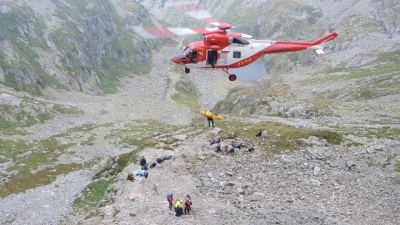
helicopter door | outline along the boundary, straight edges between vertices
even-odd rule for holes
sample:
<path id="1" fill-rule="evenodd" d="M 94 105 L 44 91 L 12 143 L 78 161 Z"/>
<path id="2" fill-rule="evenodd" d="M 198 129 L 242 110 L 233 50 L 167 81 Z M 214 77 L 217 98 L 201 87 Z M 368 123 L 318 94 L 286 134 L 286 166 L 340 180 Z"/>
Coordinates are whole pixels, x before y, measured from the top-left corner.
<path id="1" fill-rule="evenodd" d="M 212 67 L 216 67 L 215 66 L 217 63 L 218 58 L 218 54 L 217 51 L 213 50 L 208 50 L 207 53 L 207 65 L 212 65 Z"/>

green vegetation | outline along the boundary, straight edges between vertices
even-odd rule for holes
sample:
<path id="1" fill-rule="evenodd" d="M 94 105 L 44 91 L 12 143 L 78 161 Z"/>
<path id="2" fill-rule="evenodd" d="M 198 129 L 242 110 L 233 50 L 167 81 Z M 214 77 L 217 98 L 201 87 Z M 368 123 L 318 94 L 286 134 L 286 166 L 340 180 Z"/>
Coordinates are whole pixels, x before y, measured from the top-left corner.
<path id="1" fill-rule="evenodd" d="M 370 137 L 382 138 L 386 138 L 394 140 L 398 140 L 400 137 L 400 129 L 396 128 L 392 128 L 389 126 L 388 126 L 381 127 L 383 128 L 367 131 L 369 132 L 365 134 L 365 136 Z"/>
<path id="2" fill-rule="evenodd" d="M 286 0 L 277 1 L 259 4 L 257 8 L 251 7 L 234 7 L 240 5 L 242 1 L 236 0 L 231 5 L 222 16 L 222 21 L 229 21 L 233 24 L 239 24 L 243 25 L 240 30 L 242 32 L 251 34 L 256 38 L 264 38 L 272 36 L 278 32 L 284 30 L 285 32 L 285 37 L 290 38 L 298 38 L 298 36 L 303 35 L 307 32 L 306 35 L 310 33 L 317 33 L 320 31 L 311 26 L 323 15 L 322 12 L 313 7 L 313 6 L 294 1 Z M 262 25 L 263 29 L 262 34 L 259 29 L 259 22 L 260 18 L 263 18 L 264 24 Z"/>
<path id="3" fill-rule="evenodd" d="M 81 197 L 75 199 L 74 204 L 73 203 L 74 210 L 79 211 L 83 210 L 84 212 L 89 213 L 89 217 L 94 215 L 98 213 L 97 210 L 92 210 L 97 206 L 99 202 L 104 196 L 109 186 L 114 183 L 115 178 L 110 178 L 108 179 L 100 179 L 96 181 L 91 183 L 83 192 Z"/>
<path id="4" fill-rule="evenodd" d="M 20 8 L 13 8 L 13 10 L 3 15 L 0 24 L 2 31 L 0 35 L 0 39 L 7 40 L 17 58 L 12 60 L 7 59 L 2 55 L 0 58 L 0 66 L 5 72 L 5 85 L 15 88 L 17 90 L 25 91 L 35 95 L 42 95 L 42 90 L 44 86 L 52 86 L 58 88 L 65 88 L 55 78 L 48 75 L 42 68 L 38 61 L 39 56 L 31 47 L 37 47 L 47 51 L 49 48 L 43 38 L 43 34 L 46 27 L 43 19 L 35 16 L 31 9 L 28 7 L 24 7 Z M 32 70 L 40 79 L 21 82 L 22 81 L 16 79 L 16 75 L 8 70 L 12 68 L 23 70 Z M 25 34 L 21 34 L 19 30 L 25 30 L 28 29 L 28 32 L 33 33 L 36 35 L 26 37 Z M 24 41 L 17 41 L 20 39 Z"/>
<path id="5" fill-rule="evenodd" d="M 178 92 L 178 93 L 172 96 L 172 99 L 179 104 L 184 105 L 190 108 L 194 111 L 199 111 L 200 107 L 198 103 L 199 93 L 197 90 L 196 86 L 193 82 L 189 81 L 179 81 L 175 84 L 175 88 Z"/>
<path id="6" fill-rule="evenodd" d="M 9 135 L 24 135 L 27 133 L 21 128 L 31 126 L 38 123 L 42 123 L 53 118 L 53 114 L 57 112 L 63 114 L 81 114 L 84 112 L 73 106 L 62 105 L 58 104 L 54 104 L 51 109 L 49 106 L 50 103 L 33 99 L 27 98 L 23 98 L 19 105 L 7 104 L 0 104 L 0 110 L 4 113 L 2 119 L 0 117 L 0 130 Z M 12 121 L 6 121 L 5 119 L 8 119 Z"/>
<path id="7" fill-rule="evenodd" d="M 7 135 L 26 135 L 27 133 L 27 132 L 18 127 L 18 125 L 14 123 L 0 119 L 0 133 Z"/>
<path id="8" fill-rule="evenodd" d="M 400 172 L 400 163 L 399 161 L 396 165 L 396 169 L 395 167 L 396 172 Z"/>
<path id="9" fill-rule="evenodd" d="M 348 88 L 345 84 L 342 88 L 317 94 L 319 97 L 337 98 L 339 96 L 350 96 L 354 99 L 363 100 L 378 98 L 387 95 L 400 94 L 399 83 L 396 78 L 400 69 L 400 65 L 399 61 L 400 57 L 400 51 L 394 52 L 384 52 L 373 54 L 360 55 L 361 58 L 364 57 L 370 58 L 375 57 L 373 62 L 368 64 L 368 68 L 345 68 L 344 62 L 335 68 L 329 68 L 315 74 L 326 74 L 322 76 L 315 77 L 309 80 L 304 80 L 303 83 L 321 83 L 344 82 L 350 80 L 358 85 L 358 88 L 352 88 L 352 92 L 348 92 Z"/>
<path id="10" fill-rule="evenodd" d="M 395 155 L 388 155 L 388 156 L 384 164 L 383 163 L 383 168 L 384 168 L 389 165 L 391 165 L 391 160 L 397 156 Z"/>
<path id="11" fill-rule="evenodd" d="M 93 143 L 96 139 L 96 134 L 91 134 L 88 138 L 88 139 L 80 143 L 81 146 L 86 145 L 92 145 Z"/>
<path id="12" fill-rule="evenodd" d="M 62 58 L 62 70 L 66 70 L 70 76 L 74 77 L 83 72 L 83 70 L 96 72 L 100 82 L 100 87 L 106 94 L 115 93 L 118 88 L 118 83 L 120 78 L 134 74 L 150 73 L 151 66 L 143 61 L 144 56 L 142 52 L 148 49 L 140 49 L 148 46 L 147 42 L 138 39 L 134 39 L 135 36 L 127 30 L 124 19 L 118 15 L 115 8 L 104 0 L 96 1 L 90 0 L 82 1 L 74 0 L 69 2 L 72 7 L 64 7 L 64 11 L 58 11 L 57 16 L 65 21 L 65 27 L 52 33 L 51 37 L 56 46 L 65 51 L 65 57 Z M 99 16 L 108 21 L 112 21 L 116 26 L 108 26 L 103 30 L 96 31 L 103 32 L 113 43 L 109 53 L 105 55 L 100 59 L 101 64 L 97 65 L 98 60 L 89 67 L 86 65 L 82 65 L 80 61 L 77 61 L 78 57 L 75 57 L 78 46 L 74 46 L 74 42 L 81 42 L 81 39 L 96 38 L 98 35 L 90 33 L 85 34 L 80 32 L 75 23 L 67 18 L 72 18 L 78 22 L 95 20 L 93 23 L 98 20 Z M 130 2 L 128 3 L 120 3 L 127 6 L 126 10 L 136 12 L 141 7 L 136 3 Z M 62 6 L 62 3 L 56 1 L 58 5 Z M 144 59 L 147 62 L 151 61 L 147 59 Z"/>
<path id="13" fill-rule="evenodd" d="M 346 147 L 356 147 L 363 146 L 363 144 L 358 142 L 354 142 L 346 144 Z"/>
<path id="14" fill-rule="evenodd" d="M 53 109 L 63 114 L 82 114 L 85 113 L 81 110 L 75 107 L 71 106 L 62 105 L 58 104 L 54 104 L 53 107 Z"/>
<path id="15" fill-rule="evenodd" d="M 297 148 L 297 140 L 303 138 L 307 139 L 310 136 L 315 136 L 321 139 L 326 139 L 329 144 L 340 144 L 343 139 L 343 135 L 335 132 L 327 131 L 305 130 L 282 124 L 270 122 L 265 122 L 254 124 L 248 124 L 235 121 L 222 121 L 217 125 L 222 128 L 221 137 L 226 138 L 231 136 L 230 132 L 234 132 L 244 140 L 248 140 L 254 143 L 266 152 L 266 154 L 274 154 L 286 150 L 293 150 Z M 259 138 L 255 137 L 259 130 L 266 130 L 270 136 L 267 137 Z"/>
<path id="16" fill-rule="evenodd" d="M 152 138 L 153 138 L 153 133 L 166 133 L 174 131 L 180 127 L 169 125 L 165 125 L 153 120 L 144 120 L 142 121 L 138 121 L 134 124 L 127 124 L 124 128 L 120 129 L 115 129 L 111 130 L 111 134 L 105 137 L 108 139 L 117 139 L 122 140 L 115 144 L 120 144 L 130 146 L 135 146 L 140 149 L 154 145 Z"/>
<path id="17" fill-rule="evenodd" d="M 347 80 L 352 79 L 356 79 L 373 76 L 378 75 L 386 74 L 394 72 L 400 71 L 400 65 L 399 61 L 400 57 L 400 51 L 396 51 L 394 52 L 382 52 L 375 55 L 365 55 L 365 57 L 376 57 L 375 61 L 369 64 L 374 66 L 373 68 L 359 69 L 345 68 L 343 62 L 341 65 L 344 67 L 338 67 L 329 69 L 323 72 L 329 74 L 339 72 L 346 72 L 346 75 L 335 76 L 331 76 L 322 79 L 328 82 L 335 81 L 342 79 L 346 79 Z"/>
<path id="18" fill-rule="evenodd" d="M 10 179 L 7 183 L 0 185 L 0 198 L 3 198 L 11 194 L 15 193 L 19 193 L 29 189 L 35 188 L 44 185 L 48 184 L 54 181 L 58 175 L 65 174 L 69 173 L 76 170 L 82 169 L 82 166 L 78 164 L 62 164 L 54 166 L 49 169 L 45 169 L 33 174 L 27 176 L 18 174 Z"/>
<path id="19" fill-rule="evenodd" d="M 151 57 L 150 50 L 159 48 L 162 44 L 171 43 L 171 40 L 154 41 L 153 44 L 139 38 L 127 28 L 125 19 L 119 15 L 113 5 L 106 0 L 72 0 L 65 4 L 61 1 L 53 0 L 58 8 L 55 15 L 63 21 L 62 27 L 49 34 L 50 39 L 61 53 L 60 58 L 61 64 L 56 65 L 61 71 L 65 71 L 72 78 L 86 74 L 98 76 L 99 85 L 105 94 L 117 92 L 119 78 L 136 74 L 148 74 L 151 69 Z M 47 28 L 44 19 L 34 14 L 32 9 L 27 6 L 13 7 L 12 11 L 3 15 L 0 24 L 1 31 L 0 40 L 6 40 L 10 45 L 16 58 L 10 59 L 0 56 L 0 66 L 5 72 L 5 84 L 18 90 L 28 92 L 34 95 L 44 95 L 43 89 L 47 86 L 67 90 L 65 86 L 61 85 L 56 79 L 45 72 L 39 62 L 39 57 L 33 46 L 48 52 L 50 49 L 43 37 Z M 31 71 L 38 76 L 31 79 L 20 79 L 10 68 L 16 68 L 25 74 Z M 140 11 L 140 4 L 133 2 L 120 3 L 125 10 L 132 12 Z M 83 62 L 78 54 L 83 52 L 91 63 Z M 104 35 L 108 37 L 103 47 L 97 45 L 103 42 Z M 102 27 L 97 26 L 99 19 L 105 21 Z M 96 46 L 83 47 L 83 45 L 93 45 L 93 39 L 96 39 Z M 87 87 L 90 91 L 98 87 L 88 87 L 84 85 L 80 88 Z M 98 51 L 105 50 L 106 54 L 98 54 Z M 91 48 L 94 52 L 87 53 L 87 48 Z M 150 19 L 143 24 L 151 25 Z M 89 28 L 88 24 L 94 25 Z"/>
<path id="20" fill-rule="evenodd" d="M 69 143 L 67 144 L 61 143 L 61 138 L 68 138 L 79 132 L 89 132 L 99 127 L 109 126 L 109 124 L 98 125 L 92 124 L 87 124 L 80 127 L 69 129 L 66 133 L 55 135 L 47 139 L 34 142 L 25 142 L 19 141 L 17 142 L 4 140 L 0 140 L 0 154 L 1 158 L 12 159 L 15 164 L 6 170 L 8 172 L 15 171 L 19 172 L 14 176 L 12 176 L 8 182 L 0 187 L 0 197 L 4 197 L 14 193 L 18 193 L 28 189 L 48 184 L 54 181 L 56 177 L 61 174 L 66 174 L 72 171 L 81 169 L 90 166 L 90 163 L 84 166 L 80 164 L 62 164 L 53 166 L 58 159 L 59 156 L 67 152 L 67 150 L 76 145 L 75 143 Z M 92 134 L 87 141 L 93 140 L 94 136 Z M 40 170 L 34 174 L 33 170 Z"/>

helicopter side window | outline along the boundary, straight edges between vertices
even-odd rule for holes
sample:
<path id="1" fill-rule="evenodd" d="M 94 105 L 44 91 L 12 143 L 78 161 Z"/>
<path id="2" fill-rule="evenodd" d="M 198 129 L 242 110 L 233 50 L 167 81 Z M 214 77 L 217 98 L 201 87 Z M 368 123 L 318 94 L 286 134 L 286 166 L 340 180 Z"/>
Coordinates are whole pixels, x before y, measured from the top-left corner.
<path id="1" fill-rule="evenodd" d="M 241 58 L 241 52 L 237 51 L 234 51 L 233 54 L 233 58 Z"/>
<path id="2" fill-rule="evenodd" d="M 250 43 L 249 42 L 243 38 L 237 37 L 232 37 L 232 41 L 233 43 L 246 45 Z"/>

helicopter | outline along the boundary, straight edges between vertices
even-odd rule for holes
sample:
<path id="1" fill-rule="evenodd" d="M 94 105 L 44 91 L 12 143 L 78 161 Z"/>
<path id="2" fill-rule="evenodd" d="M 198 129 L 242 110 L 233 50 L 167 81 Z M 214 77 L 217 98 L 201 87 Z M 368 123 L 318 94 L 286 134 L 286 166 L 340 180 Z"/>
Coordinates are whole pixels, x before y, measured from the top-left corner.
<path id="1" fill-rule="evenodd" d="M 140 36 L 147 39 L 168 38 L 187 35 L 202 34 L 203 40 L 193 42 L 187 45 L 181 53 L 172 57 L 171 61 L 177 64 L 184 65 L 185 73 L 190 73 L 190 68 L 197 68 L 208 69 L 212 68 L 221 69 L 227 74 L 230 81 L 235 81 L 238 76 L 229 73 L 229 69 L 234 69 L 248 66 L 264 55 L 282 53 L 293 52 L 311 49 L 318 55 L 324 55 L 323 44 L 336 38 L 339 35 L 333 30 L 328 34 L 312 42 L 281 41 L 267 40 L 260 40 L 254 39 L 251 35 L 238 32 L 230 32 L 234 27 L 227 23 L 220 23 L 216 21 L 208 11 L 198 4 L 190 4 L 188 5 L 174 6 L 174 8 L 194 18 L 217 27 L 218 28 L 194 28 L 172 27 L 146 27 L 134 26 L 133 31 Z"/>

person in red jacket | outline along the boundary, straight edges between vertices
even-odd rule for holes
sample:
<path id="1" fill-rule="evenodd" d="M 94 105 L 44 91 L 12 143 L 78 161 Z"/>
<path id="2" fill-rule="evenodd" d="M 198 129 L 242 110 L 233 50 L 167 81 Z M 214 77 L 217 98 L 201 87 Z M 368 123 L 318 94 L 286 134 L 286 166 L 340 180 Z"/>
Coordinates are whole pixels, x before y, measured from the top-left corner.
<path id="1" fill-rule="evenodd" d="M 186 197 L 184 205 L 185 205 L 184 212 L 186 216 L 186 212 L 188 215 L 191 208 L 192 203 L 191 199 L 189 195 L 186 196 L 188 197 Z"/>
<path id="2" fill-rule="evenodd" d="M 169 209 L 172 210 L 173 202 L 173 194 L 171 194 L 173 193 L 169 194 L 167 199 L 169 203 Z"/>

